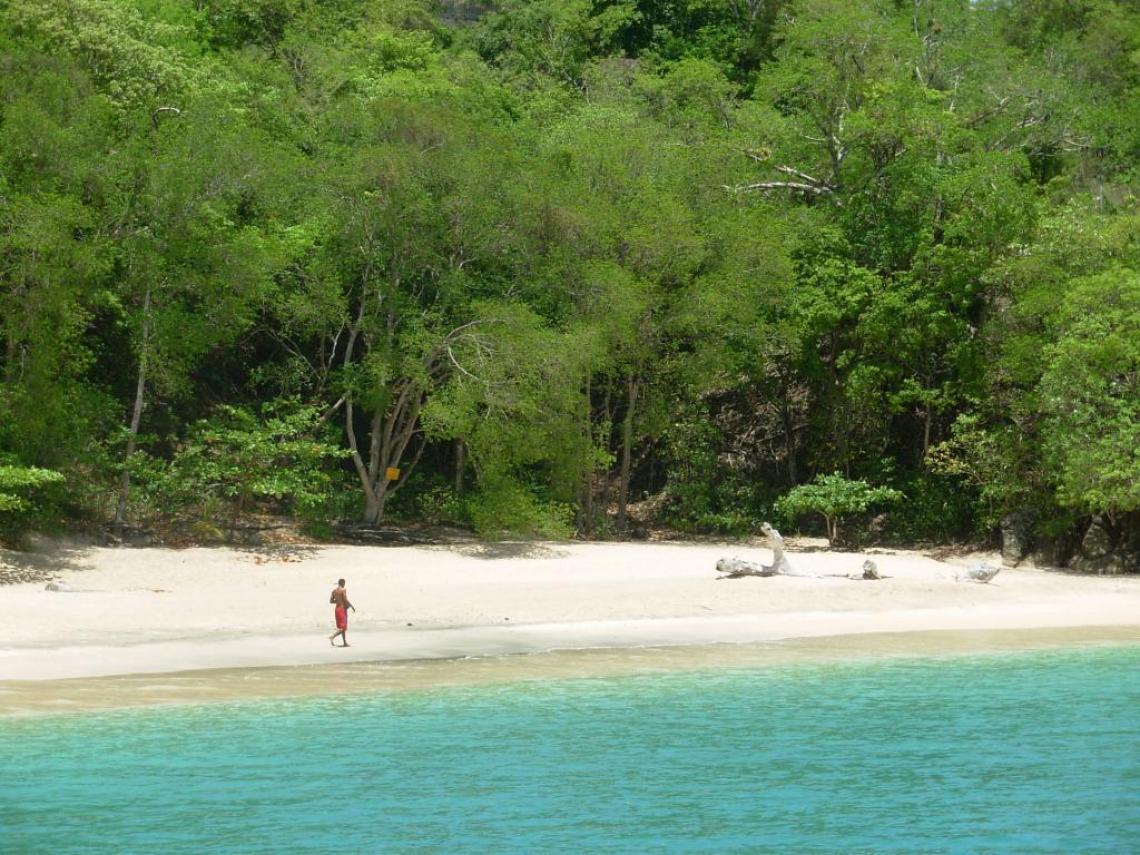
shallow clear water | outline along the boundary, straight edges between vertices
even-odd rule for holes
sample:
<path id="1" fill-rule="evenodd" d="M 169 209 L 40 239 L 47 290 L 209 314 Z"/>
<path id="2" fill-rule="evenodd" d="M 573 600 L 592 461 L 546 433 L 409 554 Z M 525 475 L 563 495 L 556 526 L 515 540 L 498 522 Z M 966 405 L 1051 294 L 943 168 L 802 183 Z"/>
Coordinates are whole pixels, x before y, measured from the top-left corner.
<path id="1" fill-rule="evenodd" d="M 834 663 L 506 684 L 334 698 L 251 702 L 0 721 L 0 851 L 7 852 L 678 852 L 1123 853 L 1140 851 L 1140 646 L 935 659 Z"/>

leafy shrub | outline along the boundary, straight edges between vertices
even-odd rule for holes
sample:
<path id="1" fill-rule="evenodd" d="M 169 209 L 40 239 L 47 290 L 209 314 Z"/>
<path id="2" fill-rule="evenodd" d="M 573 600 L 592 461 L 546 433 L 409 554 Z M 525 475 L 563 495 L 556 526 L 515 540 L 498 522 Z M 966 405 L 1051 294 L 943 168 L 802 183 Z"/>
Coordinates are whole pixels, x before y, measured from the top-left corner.
<path id="1" fill-rule="evenodd" d="M 838 537 L 838 523 L 842 518 L 851 514 L 863 512 L 873 505 L 897 502 L 904 497 L 900 491 L 885 486 L 873 487 L 863 480 L 850 480 L 837 473 L 828 475 L 819 475 L 810 483 L 795 487 L 776 502 L 776 510 L 792 522 L 801 513 L 819 513 L 826 521 L 829 544 L 834 544 Z"/>
<path id="2" fill-rule="evenodd" d="M 64 479 L 63 475 L 52 470 L 20 465 L 11 460 L 0 459 L 0 512 L 8 513 L 30 509 L 33 504 L 28 495 L 47 485 L 61 483 Z"/>
<path id="3" fill-rule="evenodd" d="M 452 484 L 441 474 L 418 469 L 411 475 L 410 481 L 398 492 L 392 494 L 386 507 L 386 518 L 422 522 L 430 525 L 443 524 L 469 525 L 467 502 L 455 490 Z M 358 505 L 359 500 L 354 498 Z"/>
<path id="4" fill-rule="evenodd" d="M 145 509 L 169 518 L 186 512 L 195 515 L 202 536 L 214 538 L 222 519 L 230 526 L 256 506 L 272 505 L 276 509 L 310 521 L 324 510 L 340 480 L 328 463 L 345 455 L 335 443 L 316 437 L 319 414 L 315 408 L 299 406 L 295 401 L 285 400 L 266 404 L 259 413 L 241 407 L 221 406 L 210 419 L 199 421 L 169 463 L 139 452 L 130 462 L 131 470 L 140 485 L 140 501 Z"/>
<path id="5" fill-rule="evenodd" d="M 498 478 L 483 483 L 479 492 L 469 499 L 468 506 L 471 520 L 478 536 L 491 538 L 515 535 L 539 537 L 549 539 L 568 539 L 573 532 L 573 508 L 568 504 L 540 500 L 522 484 L 512 479 Z"/>
<path id="6" fill-rule="evenodd" d="M 0 456 L 0 537 L 5 534 L 11 537 L 18 534 L 28 521 L 29 515 L 37 509 L 37 499 L 44 489 L 64 482 L 64 476 L 60 473 L 52 470 L 21 465 L 11 456 Z"/>
<path id="7" fill-rule="evenodd" d="M 921 471 L 901 485 L 907 501 L 896 506 L 890 513 L 887 532 L 892 539 L 908 542 L 921 541 L 943 542 L 963 538 L 976 533 L 978 488 L 961 478 Z"/>

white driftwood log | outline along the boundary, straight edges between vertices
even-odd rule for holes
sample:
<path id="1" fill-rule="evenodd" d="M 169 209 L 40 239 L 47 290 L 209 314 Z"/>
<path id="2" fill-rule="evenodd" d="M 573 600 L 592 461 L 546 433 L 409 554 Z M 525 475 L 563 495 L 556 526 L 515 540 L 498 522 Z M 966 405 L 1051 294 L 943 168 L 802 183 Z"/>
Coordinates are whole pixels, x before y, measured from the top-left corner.
<path id="1" fill-rule="evenodd" d="M 717 561 L 716 568 L 718 572 L 722 574 L 719 578 L 730 579 L 751 576 L 765 577 L 779 575 L 773 565 L 764 565 L 733 557 L 735 558 L 722 558 Z"/>
<path id="2" fill-rule="evenodd" d="M 766 521 L 760 528 L 771 541 L 774 558 L 772 565 L 765 565 L 736 558 L 722 558 L 717 561 L 717 572 L 724 574 L 717 578 L 730 579 L 751 576 L 767 577 L 779 575 L 804 575 L 795 573 L 785 555 L 783 537 Z"/>
<path id="3" fill-rule="evenodd" d="M 1001 570 L 1001 566 L 993 566 L 986 563 L 980 563 L 972 566 L 956 576 L 957 581 L 968 581 L 982 583 L 989 583 Z"/>

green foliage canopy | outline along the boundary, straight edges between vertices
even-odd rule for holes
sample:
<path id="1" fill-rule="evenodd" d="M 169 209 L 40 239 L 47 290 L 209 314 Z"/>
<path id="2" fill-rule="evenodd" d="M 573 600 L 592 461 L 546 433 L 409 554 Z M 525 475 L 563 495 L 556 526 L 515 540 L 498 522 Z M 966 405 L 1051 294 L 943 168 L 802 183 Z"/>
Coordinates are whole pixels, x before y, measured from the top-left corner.
<path id="1" fill-rule="evenodd" d="M 902 492 L 886 486 L 872 486 L 863 480 L 851 480 L 838 473 L 817 476 L 812 482 L 795 487 L 777 501 L 776 510 L 789 518 L 793 518 L 799 514 L 812 512 L 821 514 L 826 522 L 829 542 L 834 543 L 838 536 L 838 523 L 844 516 L 865 511 L 871 506 L 897 502 L 903 499 Z"/>
<path id="2" fill-rule="evenodd" d="M 719 0 L 460 3 L 261 0 L 9 0 L 0 36 L 0 454 L 67 475 L 77 514 L 124 517 L 241 514 L 252 507 L 383 520 L 393 493 L 402 511 L 442 503 L 484 532 L 626 534 L 643 514 L 690 529 L 749 530 L 782 494 L 826 504 L 830 530 L 868 483 L 920 492 L 898 537 L 934 531 L 941 507 L 983 531 L 1004 513 L 1027 506 L 1057 521 L 1101 512 L 1137 525 L 1135 271 L 1140 270 L 1140 14 L 1120 0 L 970 3 L 966 0 Z M 811 474 L 838 470 L 848 481 L 803 484 Z M 305 456 L 306 434 L 326 451 Z M 269 456 L 297 441 L 288 462 Z"/>
<path id="3" fill-rule="evenodd" d="M 62 483 L 65 479 L 61 473 L 36 467 L 27 467 L 0 459 L 0 513 L 27 510 L 31 505 L 31 501 L 27 494 L 49 485 Z"/>

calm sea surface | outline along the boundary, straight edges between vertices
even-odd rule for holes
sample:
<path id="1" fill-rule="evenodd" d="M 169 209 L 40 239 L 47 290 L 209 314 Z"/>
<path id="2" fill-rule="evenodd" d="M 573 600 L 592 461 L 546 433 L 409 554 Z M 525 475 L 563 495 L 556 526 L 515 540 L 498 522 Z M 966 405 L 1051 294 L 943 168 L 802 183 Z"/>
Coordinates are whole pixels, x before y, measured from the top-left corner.
<path id="1" fill-rule="evenodd" d="M 0 720 L 0 853 L 206 853 L 411 852 L 1140 853 L 1140 646 L 1130 646 L 933 659 L 850 662 L 520 683 L 283 701 L 279 700 Z"/>

